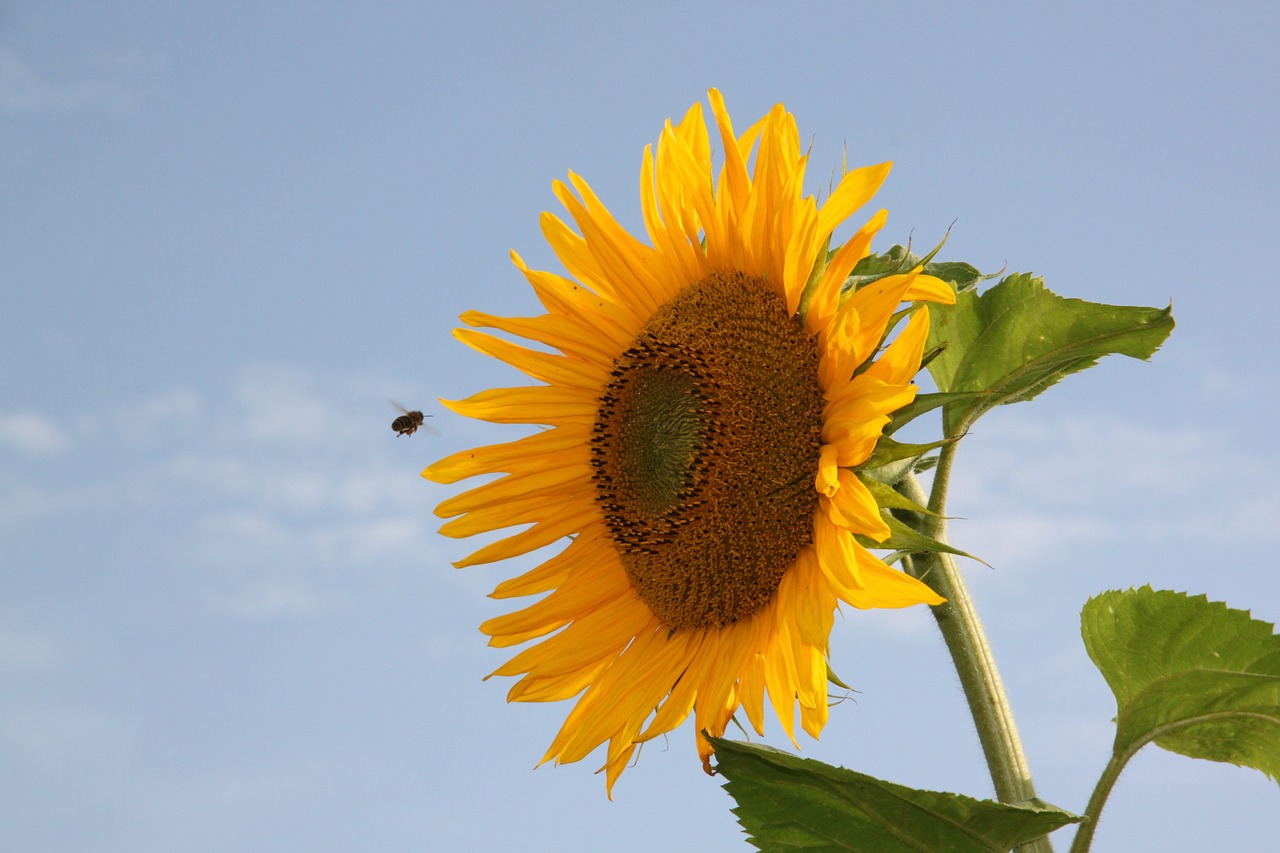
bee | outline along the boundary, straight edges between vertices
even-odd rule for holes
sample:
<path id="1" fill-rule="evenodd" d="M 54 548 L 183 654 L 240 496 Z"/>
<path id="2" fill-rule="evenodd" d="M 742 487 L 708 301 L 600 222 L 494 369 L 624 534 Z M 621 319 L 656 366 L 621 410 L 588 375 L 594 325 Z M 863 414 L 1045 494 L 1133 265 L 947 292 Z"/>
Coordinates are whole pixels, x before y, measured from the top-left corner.
<path id="1" fill-rule="evenodd" d="M 392 405 L 403 413 L 392 421 L 391 428 L 399 435 L 411 435 L 424 425 L 424 418 L 431 416 L 416 410 L 412 411 L 406 409 L 399 404 L 393 402 Z"/>

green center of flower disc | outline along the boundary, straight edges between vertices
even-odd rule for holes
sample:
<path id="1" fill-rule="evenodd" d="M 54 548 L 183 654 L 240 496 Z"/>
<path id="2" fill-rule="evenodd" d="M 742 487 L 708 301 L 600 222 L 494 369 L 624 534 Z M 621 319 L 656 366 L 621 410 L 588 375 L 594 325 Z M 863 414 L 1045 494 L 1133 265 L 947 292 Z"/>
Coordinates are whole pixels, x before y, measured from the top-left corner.
<path id="1" fill-rule="evenodd" d="M 823 398 L 817 384 L 818 348 L 798 319 L 788 316 L 783 297 L 765 282 L 739 273 L 714 274 L 682 290 L 651 317 L 628 350 L 619 356 L 599 402 L 591 446 L 597 500 L 634 589 L 669 629 L 724 627 L 757 612 L 772 599 L 780 582 L 802 548 L 811 543 L 818 496 L 814 488 L 821 442 Z"/>

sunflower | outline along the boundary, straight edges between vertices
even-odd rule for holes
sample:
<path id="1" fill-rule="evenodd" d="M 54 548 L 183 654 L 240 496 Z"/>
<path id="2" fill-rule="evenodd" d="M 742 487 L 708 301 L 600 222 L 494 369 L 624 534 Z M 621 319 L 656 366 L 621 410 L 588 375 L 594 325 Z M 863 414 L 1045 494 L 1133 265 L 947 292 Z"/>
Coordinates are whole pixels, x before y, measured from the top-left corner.
<path id="1" fill-rule="evenodd" d="M 578 700 L 541 761 L 576 762 L 607 741 L 606 787 L 610 791 L 638 746 L 695 715 L 698 751 L 707 770 L 712 749 L 703 733 L 719 736 L 739 707 L 761 735 L 765 694 L 793 744 L 797 704 L 802 728 L 817 738 L 828 717 L 826 649 L 836 607 L 901 607 L 942 601 L 928 586 L 886 565 L 854 537 L 882 541 L 890 534 L 876 500 L 855 472 L 869 457 L 892 412 L 913 401 L 929 317 L 918 303 L 893 343 L 883 346 L 901 302 L 954 301 L 948 284 L 919 272 L 887 276 L 850 293 L 845 281 L 886 219 L 882 209 L 835 252 L 828 251 L 833 230 L 874 196 L 891 164 L 847 170 L 823 204 L 801 193 L 806 162 L 793 116 L 779 104 L 741 135 L 735 133 L 719 91 L 708 95 L 725 157 L 715 180 L 709 134 L 700 103 L 663 129 L 655 154 L 646 146 L 641 167 L 641 199 L 648 244 L 625 231 L 578 175 L 553 185 L 575 226 L 544 212 L 541 229 L 570 276 L 530 269 L 514 251 L 512 256 L 547 312 L 529 319 L 465 312 L 463 324 L 505 332 L 543 345 L 535 350 L 467 327 L 454 332 L 465 344 L 518 368 L 541 384 L 487 390 L 444 406 L 473 419 L 546 426 L 521 440 L 458 452 L 426 468 L 424 477 L 443 484 L 492 473 L 504 475 L 439 504 L 442 533 L 456 538 L 529 524 L 455 564 L 460 568 L 515 557 L 569 538 L 567 547 L 529 572 L 497 585 L 495 599 L 548 594 L 533 604 L 482 624 L 492 646 L 507 647 L 538 640 L 492 673 L 519 677 L 508 701 Z"/>

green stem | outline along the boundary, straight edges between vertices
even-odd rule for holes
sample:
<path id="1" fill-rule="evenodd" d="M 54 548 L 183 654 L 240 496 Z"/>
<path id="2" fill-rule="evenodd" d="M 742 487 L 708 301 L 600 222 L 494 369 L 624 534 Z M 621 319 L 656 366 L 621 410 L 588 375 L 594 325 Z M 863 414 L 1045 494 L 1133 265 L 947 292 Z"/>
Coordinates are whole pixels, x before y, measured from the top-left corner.
<path id="1" fill-rule="evenodd" d="M 912 561 L 913 574 L 926 582 L 947 601 L 931 609 L 955 664 L 976 728 L 998 799 L 1006 803 L 1026 802 L 1035 798 L 1034 785 L 1004 688 L 977 614 L 951 555 L 936 553 Z M 923 532 L 942 543 L 946 541 L 945 502 L 957 441 L 942 447 L 927 505 L 934 515 L 923 517 Z M 916 478 L 910 474 L 899 484 L 904 494 L 919 504 L 925 501 L 924 491 Z M 1048 838 L 1044 837 L 1019 846 L 1020 853 L 1052 853 L 1053 847 Z"/>
<path id="2" fill-rule="evenodd" d="M 1094 789 L 1072 843 L 1069 853 L 1087 853 L 1091 846 L 1092 840 L 1102 808 L 1130 755 L 1113 755 Z"/>

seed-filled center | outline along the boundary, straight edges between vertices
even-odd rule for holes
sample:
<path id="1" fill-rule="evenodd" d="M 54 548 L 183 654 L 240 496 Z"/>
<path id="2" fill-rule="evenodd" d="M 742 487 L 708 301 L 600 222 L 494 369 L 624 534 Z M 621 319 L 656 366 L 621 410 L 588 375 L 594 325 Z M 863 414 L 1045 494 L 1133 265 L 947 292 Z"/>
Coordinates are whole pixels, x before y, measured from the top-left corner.
<path id="1" fill-rule="evenodd" d="M 670 629 L 722 627 L 754 614 L 772 599 L 784 574 L 812 538 L 823 401 L 817 383 L 818 349 L 797 318 L 788 316 L 782 296 L 762 280 L 738 273 L 714 274 L 686 288 L 658 310 L 617 361 L 600 399 L 591 446 L 597 499 L 634 589 Z"/>

